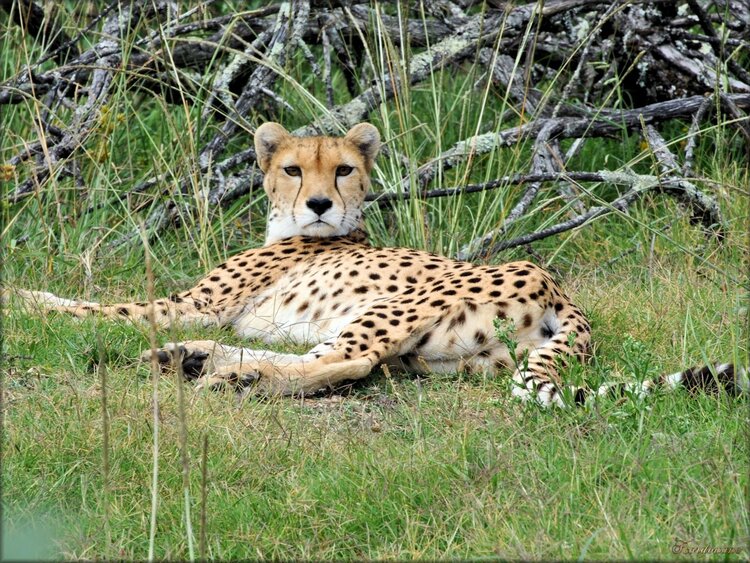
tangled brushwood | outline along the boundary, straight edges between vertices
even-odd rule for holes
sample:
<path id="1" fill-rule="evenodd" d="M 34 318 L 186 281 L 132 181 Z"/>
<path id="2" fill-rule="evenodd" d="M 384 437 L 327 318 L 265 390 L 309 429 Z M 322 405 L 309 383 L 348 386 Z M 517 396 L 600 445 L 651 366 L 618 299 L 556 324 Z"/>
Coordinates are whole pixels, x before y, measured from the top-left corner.
<path id="1" fill-rule="evenodd" d="M 464 245 L 459 258 L 478 259 L 583 225 L 605 213 L 622 212 L 649 192 L 677 197 L 694 222 L 721 239 L 726 226 L 717 202 L 692 172 L 696 145 L 704 126 L 720 113 L 736 132 L 736 141 L 750 148 L 750 74 L 747 70 L 750 6 L 741 0 L 632 1 L 562 0 L 523 4 L 466 0 L 434 0 L 416 3 L 312 1 L 279 2 L 256 10 L 230 13 L 219 1 L 195 5 L 159 0 L 80 4 L 81 19 L 88 22 L 74 33 L 58 25 L 52 9 L 32 0 L 2 0 L 0 6 L 9 24 L 21 27 L 25 39 L 44 46 L 38 57 L 0 85 L 0 106 L 23 103 L 36 107 L 36 137 L 16 140 L 17 151 L 3 162 L 2 177 L 13 180 L 3 199 L 12 204 L 43 191 L 51 179 L 73 178 L 72 185 L 83 188 L 80 159 L 91 158 L 93 138 L 100 133 L 116 92 L 123 85 L 134 96 L 146 91 L 168 104 L 201 105 L 203 118 L 215 125 L 198 138 L 194 168 L 178 179 L 156 174 L 123 186 L 121 200 L 132 194 L 151 195 L 161 203 L 150 207 L 144 222 L 153 234 L 174 223 L 195 176 L 203 179 L 202 197 L 209 209 L 224 206 L 261 187 L 262 175 L 248 141 L 257 124 L 293 107 L 279 92 L 291 62 L 305 65 L 323 87 L 315 118 L 294 134 L 337 134 L 372 116 L 376 109 L 402 98 L 406 90 L 439 74 L 476 65 L 484 71 L 474 88 L 487 91 L 505 109 L 500 125 L 490 124 L 426 162 L 413 163 L 400 154 L 402 179 L 368 194 L 371 204 L 386 206 L 411 198 L 440 197 L 519 184 L 518 197 L 498 228 Z M 625 130 L 643 137 L 658 164 L 658 175 L 639 174 L 631 170 L 570 170 L 565 165 L 591 138 L 612 136 Z M 483 184 L 447 187 L 435 185 L 444 172 L 481 154 L 521 143 L 532 143 L 531 169 Z M 563 221 L 516 238 L 505 237 L 509 227 L 528 214 L 548 182 L 571 210 Z M 676 117 L 692 120 L 679 156 L 665 137 L 661 124 Z M 586 197 L 593 182 L 617 185 L 617 196 L 603 203 Z M 339 76 L 346 85 L 345 101 L 336 105 L 333 79 Z M 390 73 L 382 73 L 373 58 L 375 50 L 389 58 Z M 136 232 L 116 244 L 139 240 Z M 575 140 L 567 150 L 560 146 L 565 139 Z M 621 96 L 610 96 L 615 83 Z"/>

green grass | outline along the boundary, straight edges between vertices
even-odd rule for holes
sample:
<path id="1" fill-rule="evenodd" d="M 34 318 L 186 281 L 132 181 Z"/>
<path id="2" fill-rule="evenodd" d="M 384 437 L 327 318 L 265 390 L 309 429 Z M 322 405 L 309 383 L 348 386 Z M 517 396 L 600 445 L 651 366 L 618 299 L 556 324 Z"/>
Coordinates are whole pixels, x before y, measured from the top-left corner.
<path id="1" fill-rule="evenodd" d="M 507 381 L 457 376 L 387 379 L 381 375 L 357 386 L 338 402 L 322 400 L 237 400 L 222 394 L 187 395 L 187 420 L 192 514 L 196 531 L 199 511 L 205 509 L 208 554 L 214 558 L 460 558 L 498 556 L 505 558 L 669 557 L 671 547 L 679 538 L 713 546 L 742 545 L 748 525 L 745 509 L 748 415 L 742 403 L 724 396 L 659 395 L 641 403 L 606 403 L 595 409 L 545 411 L 508 400 Z M 146 343 L 141 328 L 52 317 L 46 324 L 20 314 L 12 319 L 9 347 L 34 357 L 14 361 L 5 385 L 6 414 L 4 508 L 11 523 L 45 518 L 54 521 L 52 553 L 72 558 L 97 556 L 142 559 L 147 555 L 152 430 L 149 370 L 128 363 Z M 179 421 L 174 380 L 163 377 L 159 384 L 160 447 L 156 557 L 183 558 L 187 555 L 179 446 Z M 97 337 L 104 341 L 108 358 L 109 472 L 104 495 L 101 383 L 89 360 Z M 205 508 L 200 503 L 202 436 L 208 436 L 207 499 Z M 605 354 L 596 365 L 609 364 L 618 360 Z"/>
<path id="2" fill-rule="evenodd" d="M 508 379 L 473 376 L 390 377 L 379 372 L 333 397 L 239 401 L 229 394 L 195 393 L 185 384 L 185 417 L 181 419 L 177 383 L 167 376 L 158 379 L 158 468 L 155 558 L 187 559 L 205 533 L 207 558 L 413 559 L 651 559 L 676 557 L 672 546 L 745 548 L 749 540 L 747 401 L 720 395 L 658 394 L 643 401 L 606 401 L 578 410 L 542 409 L 510 400 Z M 5 306 L 3 313 L 3 556 L 21 558 L 148 558 L 152 503 L 153 389 L 149 368 L 136 360 L 149 345 L 149 327 L 94 319 L 80 322 L 58 314 L 40 315 Z M 528 257 L 549 268 L 593 322 L 596 358 L 569 375 L 595 385 L 609 379 L 629 380 L 714 359 L 748 364 L 748 168 L 745 149 L 736 130 L 718 117 L 703 130 L 695 164 L 701 186 L 719 200 L 730 230 L 723 245 L 705 238 L 673 201 L 657 195 L 642 200 L 627 216 L 611 215 L 563 235 L 494 257 L 495 262 Z M 132 232 L 165 197 L 156 190 L 124 200 L 123 194 L 144 178 L 165 173 L 168 185 L 193 170 L 198 148 L 222 123 L 202 119 L 203 91 L 186 106 L 169 106 L 150 94 L 133 95 L 122 76 L 108 110 L 79 158 L 85 189 L 68 179 L 48 181 L 44 194 L 1 209 L 4 284 L 108 302 L 144 298 L 147 288 L 143 245 L 110 246 L 112 242 Z M 501 119 L 506 93 L 473 88 L 484 70 L 468 64 L 439 74 L 371 114 L 392 151 L 408 156 L 412 170 L 470 135 L 515 124 Z M 262 244 L 265 200 L 256 194 L 221 209 L 207 210 L 199 195 L 206 179 L 193 173 L 180 228 L 151 235 L 155 291 L 160 295 L 191 286 L 205 271 L 240 250 Z M 520 193 L 516 185 L 485 193 L 370 210 L 368 227 L 376 244 L 414 246 L 448 254 L 500 224 Z M 573 170 L 628 167 L 652 174 L 657 168 L 636 135 L 589 141 L 568 167 Z M 290 63 L 276 89 L 297 111 L 279 110 L 275 117 L 290 129 L 306 124 L 322 111 L 305 92 L 320 100 L 326 97 L 301 58 Z M 501 149 L 445 173 L 436 186 L 478 182 L 528 170 L 531 150 L 525 145 Z M 2 107 L 1 165 L 34 135 L 34 102 Z M 513 226 L 510 237 L 564 218 L 566 209 L 552 186 L 542 191 L 531 216 Z M 19 52 L 20 31 L 13 25 L 0 41 L 3 81 L 36 55 L 39 47 L 27 40 L 28 55 Z M 157 340 L 211 338 L 239 344 L 236 336 L 218 329 L 191 328 L 161 333 Z M 373 177 L 391 189 L 406 171 L 396 156 L 381 157 Z M 187 530 L 180 432 L 186 426 L 191 539 Z M 398 63 L 399 50 L 383 50 L 372 43 L 375 69 Z M 662 130 L 679 153 L 685 124 L 670 124 Z M 613 186 L 592 186 L 587 205 L 615 195 Z M 29 170 L 21 165 L 1 188 L 6 194 Z M 336 75 L 336 103 L 348 101 L 343 77 Z M 208 442 L 204 504 L 201 499 L 204 439 Z M 253 139 L 249 131 L 232 142 L 244 148 Z M 251 115 L 248 121 L 257 126 L 267 115 Z M 210 86 L 216 69 L 210 69 L 202 86 Z M 103 383 L 107 394 L 106 420 L 102 404 Z M 547 85 L 561 90 L 566 77 Z M 747 558 L 747 550 L 726 558 Z"/>

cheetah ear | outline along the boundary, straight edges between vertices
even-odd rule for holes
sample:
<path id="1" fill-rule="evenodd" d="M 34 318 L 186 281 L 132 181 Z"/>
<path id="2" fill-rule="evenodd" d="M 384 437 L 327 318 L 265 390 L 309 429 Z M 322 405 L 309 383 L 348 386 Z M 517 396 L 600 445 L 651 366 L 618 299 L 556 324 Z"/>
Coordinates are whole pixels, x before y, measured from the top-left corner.
<path id="1" fill-rule="evenodd" d="M 372 168 L 373 163 L 381 147 L 380 136 L 376 127 L 368 123 L 360 123 L 351 128 L 344 139 L 354 144 L 365 158 L 368 170 Z"/>
<path id="2" fill-rule="evenodd" d="M 266 172 L 271 159 L 281 143 L 291 136 L 280 124 L 273 122 L 268 122 L 259 126 L 256 130 L 254 140 L 256 156 L 257 161 L 262 171 Z"/>

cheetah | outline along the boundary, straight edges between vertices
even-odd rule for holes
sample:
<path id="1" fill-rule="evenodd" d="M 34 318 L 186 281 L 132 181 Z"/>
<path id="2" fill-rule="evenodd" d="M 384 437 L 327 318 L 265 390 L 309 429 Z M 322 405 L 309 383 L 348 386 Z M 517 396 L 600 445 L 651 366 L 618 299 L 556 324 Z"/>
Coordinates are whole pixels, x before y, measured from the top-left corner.
<path id="1" fill-rule="evenodd" d="M 199 340 L 170 344 L 143 357 L 165 364 L 175 360 L 185 377 L 198 380 L 198 387 L 229 387 L 258 394 L 283 395 L 309 394 L 368 376 L 377 366 L 414 373 L 478 372 L 492 374 L 511 373 L 512 395 L 522 400 L 535 400 L 543 406 L 585 402 L 588 397 L 612 390 L 607 385 L 596 391 L 567 384 L 561 378 L 562 369 L 573 359 L 585 363 L 590 351 L 591 326 L 579 307 L 574 304 L 545 270 L 525 260 L 499 265 L 476 265 L 409 248 L 380 248 L 369 245 L 363 222 L 363 205 L 370 186 L 370 175 L 382 142 L 377 128 L 364 122 L 352 127 L 343 137 L 294 137 L 279 124 L 269 122 L 258 127 L 254 139 L 257 162 L 264 175 L 264 187 L 270 205 L 264 246 L 238 254 L 213 270 L 191 289 L 155 301 L 108 305 L 60 298 L 49 293 L 20 291 L 21 298 L 78 316 L 99 315 L 156 322 L 163 327 L 175 322 L 231 327 L 239 336 L 268 343 L 293 342 L 312 346 L 306 354 L 287 354 Z M 732 389 L 746 371 L 718 365 L 689 370 L 640 384 L 639 393 L 656 386 L 702 388 L 719 379 Z"/>

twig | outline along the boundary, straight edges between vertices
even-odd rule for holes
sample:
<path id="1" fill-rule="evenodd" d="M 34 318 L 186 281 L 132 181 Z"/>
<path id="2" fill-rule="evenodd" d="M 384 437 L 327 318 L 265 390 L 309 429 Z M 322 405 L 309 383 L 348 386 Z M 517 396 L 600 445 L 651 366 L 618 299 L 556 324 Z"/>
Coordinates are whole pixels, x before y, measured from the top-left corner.
<path id="1" fill-rule="evenodd" d="M 708 110 L 713 106 L 714 96 L 707 96 L 694 115 L 687 137 L 684 160 L 681 175 L 688 178 L 692 173 L 692 169 L 694 152 L 700 132 L 700 128 Z"/>
<path id="2" fill-rule="evenodd" d="M 466 256 L 458 256 L 458 259 L 474 261 L 487 258 L 507 249 L 525 245 L 529 243 L 562 233 L 583 225 L 599 217 L 612 212 L 624 212 L 631 204 L 645 193 L 659 185 L 659 180 L 655 177 L 651 176 L 620 173 L 612 173 L 622 183 L 630 176 L 633 187 L 624 194 L 608 204 L 589 208 L 589 210 L 569 220 L 547 228 L 512 239 L 500 241 L 486 248 Z"/>
<path id="3" fill-rule="evenodd" d="M 558 102 L 551 113 L 551 117 L 558 117 L 563 101 L 568 100 L 573 87 L 580 81 L 580 76 L 583 68 L 589 60 L 589 54 L 595 39 L 598 37 L 603 25 L 608 22 L 614 12 L 622 8 L 622 2 L 614 2 L 598 19 L 597 25 L 590 33 L 583 47 L 580 52 L 577 65 L 565 86 Z"/>
<path id="4" fill-rule="evenodd" d="M 61 175 L 67 174 L 59 164 L 86 141 L 95 128 L 99 118 L 99 110 L 109 100 L 110 90 L 120 55 L 113 55 L 114 59 L 108 56 L 98 59 L 94 68 L 86 102 L 77 109 L 74 119 L 62 138 L 47 148 L 45 162 L 31 171 L 31 178 L 21 183 L 8 198 L 12 202 L 16 202 L 28 195 L 54 172 L 58 170 Z M 118 52 L 120 37 L 125 35 L 123 28 L 129 26 L 132 18 L 139 15 L 138 9 L 132 4 L 132 11 L 130 6 L 123 6 L 119 13 L 109 16 L 105 22 L 103 30 L 103 38 L 96 46 L 104 52 Z"/>
<path id="5" fill-rule="evenodd" d="M 550 136 L 558 139 L 569 138 L 609 136 L 625 128 L 629 130 L 640 127 L 642 122 L 649 124 L 692 115 L 704 101 L 704 96 L 694 96 L 689 98 L 659 102 L 631 110 L 603 111 L 589 117 L 572 117 L 540 118 L 525 124 L 500 131 L 482 134 L 460 141 L 437 157 L 417 170 L 418 178 L 418 185 L 424 186 L 434 178 L 439 167 L 444 171 L 454 167 L 471 155 L 484 154 L 502 147 L 513 145 L 538 134 L 545 127 L 551 127 Z M 728 94 L 726 98 L 730 100 L 739 108 L 750 108 L 750 94 Z M 408 182 L 408 178 L 401 181 Z"/>
<path id="6" fill-rule="evenodd" d="M 714 41 L 709 42 L 719 60 L 725 60 L 727 65 L 728 70 L 735 74 L 741 80 L 746 84 L 750 84 L 750 74 L 735 61 L 729 57 L 725 59 L 722 49 L 723 45 Z M 705 34 L 716 40 L 720 40 L 706 11 L 702 8 L 697 0 L 687 0 L 687 2 L 693 12 L 697 17 Z"/>
<path id="7" fill-rule="evenodd" d="M 323 70 L 323 78 L 326 88 L 326 100 L 328 109 L 332 109 L 334 105 L 332 78 L 331 51 L 331 45 L 327 29 L 323 28 L 321 31 L 321 39 L 323 51 L 323 61 L 324 65 Z"/>
<path id="8" fill-rule="evenodd" d="M 502 226 L 471 241 L 459 251 L 459 255 L 472 255 L 479 252 L 498 237 L 502 237 L 510 226 L 526 213 L 542 186 L 543 182 L 531 182 L 520 199 L 506 217 Z M 547 146 L 554 121 L 548 121 L 539 133 L 535 142 L 532 160 L 531 172 L 537 174 L 549 174 L 557 172 L 553 159 Z"/>
<path id="9" fill-rule="evenodd" d="M 531 172 L 540 174 L 557 172 L 552 156 L 547 146 L 549 141 L 554 127 L 554 123 L 550 121 L 539 131 L 534 146 L 532 159 Z M 525 213 L 541 187 L 542 183 L 532 183 L 517 205 L 510 211 L 507 220 L 512 222 Z"/>
<path id="10" fill-rule="evenodd" d="M 732 91 L 737 92 L 750 93 L 750 85 L 733 77 L 728 75 L 723 77 L 718 75 L 714 69 L 715 65 L 710 65 L 705 63 L 696 56 L 692 58 L 686 56 L 675 46 L 671 44 L 657 45 L 654 51 L 657 54 L 669 63 L 672 67 L 680 70 L 684 73 L 688 75 L 691 80 L 695 80 L 708 90 L 712 90 L 725 79 Z"/>
<path id="11" fill-rule="evenodd" d="M 201 561 L 207 561 L 206 555 L 207 515 L 207 492 L 208 470 L 207 464 L 208 454 L 208 434 L 203 435 L 201 470 L 201 503 L 200 520 L 199 543 L 199 554 Z"/>
<path id="12" fill-rule="evenodd" d="M 739 129 L 741 134 L 745 137 L 748 151 L 750 153 L 750 116 L 744 115 L 740 110 L 740 109 L 730 96 L 724 93 L 720 93 L 720 100 L 722 105 L 735 121 L 735 123 Z"/>
<path id="13" fill-rule="evenodd" d="M 443 188 L 417 192 L 389 192 L 371 193 L 366 196 L 366 201 L 385 207 L 392 206 L 394 202 L 407 201 L 411 199 L 428 199 L 442 197 L 451 197 L 464 194 L 477 193 L 511 185 L 544 182 L 572 181 L 577 182 L 598 182 L 611 181 L 610 173 L 606 172 L 560 172 L 540 174 L 531 174 L 507 176 L 481 184 L 470 184 L 460 187 Z"/>
<path id="14" fill-rule="evenodd" d="M 691 182 L 683 178 L 678 178 L 674 176 L 680 169 L 675 157 L 668 148 L 665 140 L 653 126 L 645 126 L 644 135 L 650 146 L 658 162 L 662 175 L 670 181 L 662 183 L 661 188 L 663 192 L 674 197 L 687 206 L 691 211 L 692 216 L 691 221 L 695 223 L 701 223 L 706 230 L 713 232 L 720 240 L 724 238 L 726 229 L 719 205 L 715 200 L 701 191 Z"/>

